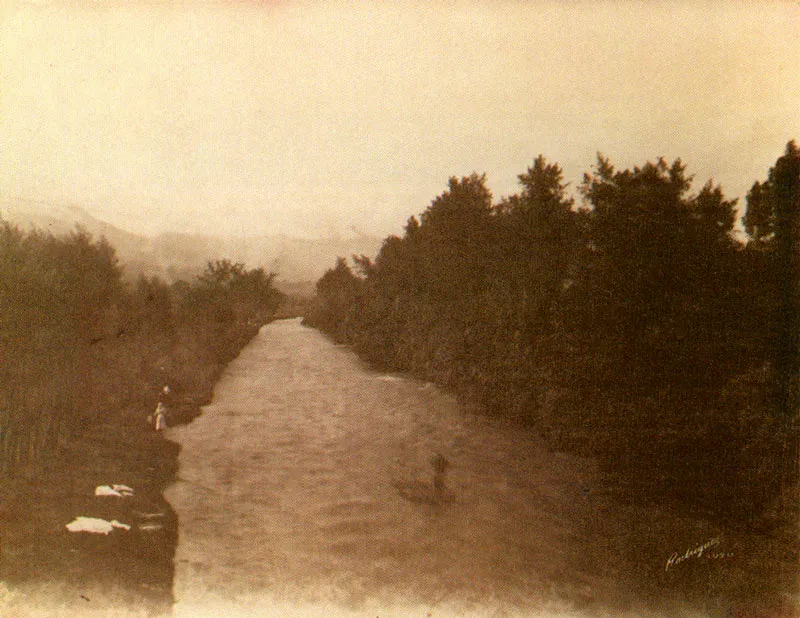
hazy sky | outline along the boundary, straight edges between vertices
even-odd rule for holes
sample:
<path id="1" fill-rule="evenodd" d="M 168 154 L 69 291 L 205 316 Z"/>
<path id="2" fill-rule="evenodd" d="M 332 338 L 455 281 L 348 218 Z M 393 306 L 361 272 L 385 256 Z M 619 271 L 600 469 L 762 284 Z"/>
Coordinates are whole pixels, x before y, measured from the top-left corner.
<path id="1" fill-rule="evenodd" d="M 696 176 L 695 190 L 711 177 L 721 183 L 727 196 L 743 198 L 752 181 L 763 178 L 790 138 L 800 139 L 800 2 L 543 2 L 532 0 L 517 2 L 423 3 L 220 3 L 0 3 L 0 202 L 22 198 L 48 204 L 81 205 L 96 216 L 133 231 L 152 233 L 163 229 L 244 234 L 324 234 L 354 226 L 381 235 L 400 232 L 408 216 L 421 212 L 453 176 L 486 171 L 495 198 L 518 191 L 517 178 L 539 153 L 561 164 L 574 188 L 602 150 L 620 168 L 661 157 L 681 157 Z"/>

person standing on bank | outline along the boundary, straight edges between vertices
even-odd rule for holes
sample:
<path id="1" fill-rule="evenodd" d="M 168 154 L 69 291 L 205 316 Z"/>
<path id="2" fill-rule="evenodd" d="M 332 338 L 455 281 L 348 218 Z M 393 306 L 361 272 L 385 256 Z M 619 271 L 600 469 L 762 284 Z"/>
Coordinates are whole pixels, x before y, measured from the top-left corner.
<path id="1" fill-rule="evenodd" d="M 171 391 L 169 385 L 164 385 L 154 416 L 155 430 L 157 431 L 161 431 L 167 428 L 166 418 L 167 408 L 165 400 L 169 395 Z"/>
<path id="2" fill-rule="evenodd" d="M 166 419 L 166 407 L 163 402 L 159 401 L 154 415 L 155 427 L 155 431 L 161 431 L 167 428 Z"/>

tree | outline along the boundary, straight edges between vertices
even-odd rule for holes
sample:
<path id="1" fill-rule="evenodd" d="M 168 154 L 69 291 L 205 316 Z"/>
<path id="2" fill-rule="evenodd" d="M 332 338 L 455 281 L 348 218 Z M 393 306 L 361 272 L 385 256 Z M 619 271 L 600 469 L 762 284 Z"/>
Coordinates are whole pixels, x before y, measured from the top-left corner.
<path id="1" fill-rule="evenodd" d="M 586 175 L 581 191 L 592 208 L 589 215 L 590 257 L 583 271 L 585 296 L 582 300 L 583 307 L 590 312 L 592 328 L 601 333 L 608 333 L 609 352 L 613 350 L 620 374 L 629 376 L 635 381 L 645 376 L 658 381 L 676 376 L 689 381 L 705 377 L 714 380 L 713 371 L 691 372 L 695 365 L 706 366 L 711 357 L 721 357 L 710 349 L 714 342 L 710 334 L 724 328 L 725 319 L 717 314 L 721 290 L 735 272 L 732 257 L 735 246 L 731 235 L 735 202 L 724 199 L 721 189 L 708 183 L 698 195 L 690 195 L 691 178 L 685 174 L 685 167 L 679 159 L 669 165 L 662 159 L 631 170 L 616 171 L 607 159 L 599 156 L 595 174 Z"/>
<path id="2" fill-rule="evenodd" d="M 347 338 L 353 313 L 362 284 L 361 280 L 355 276 L 343 257 L 338 257 L 334 267 L 326 271 L 316 284 L 316 295 L 309 318 L 311 324 L 332 333 L 336 337 L 343 340 Z"/>
<path id="3" fill-rule="evenodd" d="M 576 214 L 572 209 L 575 201 L 567 195 L 561 168 L 556 164 L 548 164 L 544 156 L 540 155 L 535 159 L 532 167 L 518 177 L 523 189 L 520 194 L 503 199 L 495 209 L 498 216 L 497 227 L 499 256 L 497 262 L 498 271 L 493 280 L 509 283 L 506 290 L 498 289 L 498 293 L 509 295 L 506 302 L 513 307 L 513 329 L 525 332 L 530 340 L 549 327 L 553 309 L 572 264 L 577 240 Z"/>
<path id="4" fill-rule="evenodd" d="M 475 297 L 485 282 L 491 241 L 492 196 L 486 184 L 486 175 L 473 174 L 463 178 L 450 177 L 447 191 L 436 197 L 421 215 L 419 229 L 410 220 L 407 229 L 407 236 L 413 267 L 412 271 L 423 293 L 430 299 L 436 299 L 444 305 L 449 304 L 455 313 L 452 317 L 463 317 L 460 300 L 468 301 Z"/>
<path id="5" fill-rule="evenodd" d="M 769 170 L 768 179 L 762 183 L 756 180 L 747 196 L 747 207 L 743 222 L 751 241 L 777 247 L 783 245 L 780 249 L 788 255 L 791 251 L 790 246 L 796 233 L 798 214 L 798 190 L 800 162 L 800 150 L 793 140 L 787 143 L 784 155 L 777 160 L 775 166 Z"/>
<path id="6" fill-rule="evenodd" d="M 773 315 L 770 321 L 774 324 L 774 355 L 772 360 L 780 378 L 782 394 L 782 408 L 788 416 L 797 413 L 798 386 L 792 386 L 800 369 L 798 358 L 800 351 L 800 282 L 800 155 L 800 150 L 793 140 L 787 144 L 784 154 L 769 171 L 768 178 L 764 183 L 756 182 L 748 193 L 745 223 L 752 245 L 767 256 L 762 275 L 765 280 L 775 282 L 771 295 L 768 287 L 763 291 L 773 297 Z"/>
<path id="7" fill-rule="evenodd" d="M 273 314 L 283 297 L 273 286 L 274 274 L 268 274 L 261 268 L 247 270 L 243 264 L 224 259 L 208 262 L 203 273 L 197 279 L 196 283 L 187 290 L 184 306 L 191 313 L 195 307 L 207 318 L 218 323 L 253 320 L 264 322 Z"/>
<path id="8" fill-rule="evenodd" d="M 795 482 L 798 477 L 798 438 L 797 417 L 800 412 L 800 306 L 800 214 L 800 151 L 794 141 L 789 141 L 783 154 L 769 171 L 767 180 L 762 183 L 756 182 L 748 193 L 745 223 L 753 248 L 764 255 L 758 278 L 753 281 L 754 295 L 769 299 L 768 303 L 760 306 L 766 311 L 761 315 L 761 327 L 771 331 L 771 352 L 769 359 L 775 373 L 777 411 L 781 417 L 785 434 L 783 461 L 784 481 Z"/>

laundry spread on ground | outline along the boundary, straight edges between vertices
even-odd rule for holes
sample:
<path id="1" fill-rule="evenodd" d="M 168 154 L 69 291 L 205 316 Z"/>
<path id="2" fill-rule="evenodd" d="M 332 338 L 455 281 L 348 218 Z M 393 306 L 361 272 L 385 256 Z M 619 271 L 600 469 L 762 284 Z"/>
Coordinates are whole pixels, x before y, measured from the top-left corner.
<path id="1" fill-rule="evenodd" d="M 126 485 L 115 484 L 113 485 L 101 485 L 95 488 L 94 496 L 100 496 L 130 497 L 134 495 L 134 490 Z"/>
<path id="2" fill-rule="evenodd" d="M 70 532 L 86 532 L 96 534 L 108 535 L 115 529 L 122 529 L 126 531 L 130 530 L 131 526 L 120 522 L 115 519 L 110 521 L 99 518 L 79 516 L 71 522 L 65 526 Z"/>
<path id="3" fill-rule="evenodd" d="M 71 522 L 64 526 L 71 532 L 86 532 L 96 534 L 108 535 L 115 529 L 130 530 L 131 526 L 115 519 L 110 521 L 103 519 L 94 517 L 78 516 Z M 94 493 L 95 497 L 115 497 L 126 498 L 134 496 L 134 489 L 124 484 L 112 484 L 110 485 L 101 485 L 96 487 Z"/>

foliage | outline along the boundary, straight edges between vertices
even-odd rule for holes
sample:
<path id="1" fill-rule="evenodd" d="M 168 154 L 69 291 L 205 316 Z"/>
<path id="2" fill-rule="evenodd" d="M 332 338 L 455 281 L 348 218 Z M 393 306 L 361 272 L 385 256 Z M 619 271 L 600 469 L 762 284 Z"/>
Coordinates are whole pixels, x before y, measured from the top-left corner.
<path id="1" fill-rule="evenodd" d="M 0 470 L 5 474 L 37 474 L 57 460 L 60 453 L 90 427 L 113 424 L 148 429 L 143 421 L 163 384 L 169 384 L 180 395 L 190 396 L 209 391 L 215 375 L 259 326 L 270 319 L 282 297 L 272 286 L 272 276 L 225 260 L 208 264 L 205 273 L 194 282 L 169 285 L 156 278 L 140 277 L 131 287 L 125 284 L 113 248 L 103 239 L 96 241 L 82 229 L 61 237 L 35 230 L 27 233 L 4 222 L 0 228 L 0 449 Z"/>
<path id="2" fill-rule="evenodd" d="M 782 438 L 779 450 L 782 459 L 780 470 L 784 484 L 797 481 L 800 455 L 798 444 L 798 416 L 800 412 L 800 276 L 800 155 L 800 151 L 794 141 L 790 141 L 763 183 L 756 182 L 748 194 L 744 224 L 751 238 L 749 245 L 752 305 L 754 309 L 750 322 L 750 328 L 759 335 L 758 343 L 764 360 L 769 370 L 773 406 L 780 416 L 780 429 L 778 433 Z"/>
<path id="3" fill-rule="evenodd" d="M 568 195 L 561 168 L 539 156 L 519 178 L 521 191 L 494 204 L 483 175 L 449 179 L 447 189 L 418 217 L 411 217 L 402 236 L 388 236 L 374 261 L 362 256 L 354 259 L 355 273 L 342 258 L 318 283 L 316 299 L 305 319 L 353 346 L 373 363 L 437 382 L 492 411 L 537 427 L 553 446 L 595 455 L 606 468 L 646 478 L 652 492 L 669 493 L 684 504 L 714 508 L 718 513 L 745 516 L 764 510 L 781 489 L 798 478 L 785 453 L 796 440 L 796 401 L 787 399 L 800 389 L 781 376 L 797 376 L 797 287 L 791 274 L 797 267 L 799 152 L 792 141 L 765 181 L 753 186 L 744 223 L 752 240 L 745 246 L 735 238 L 736 204 L 710 181 L 695 193 L 683 162 L 659 160 L 619 171 L 602 155 L 581 185 L 582 209 Z"/>

